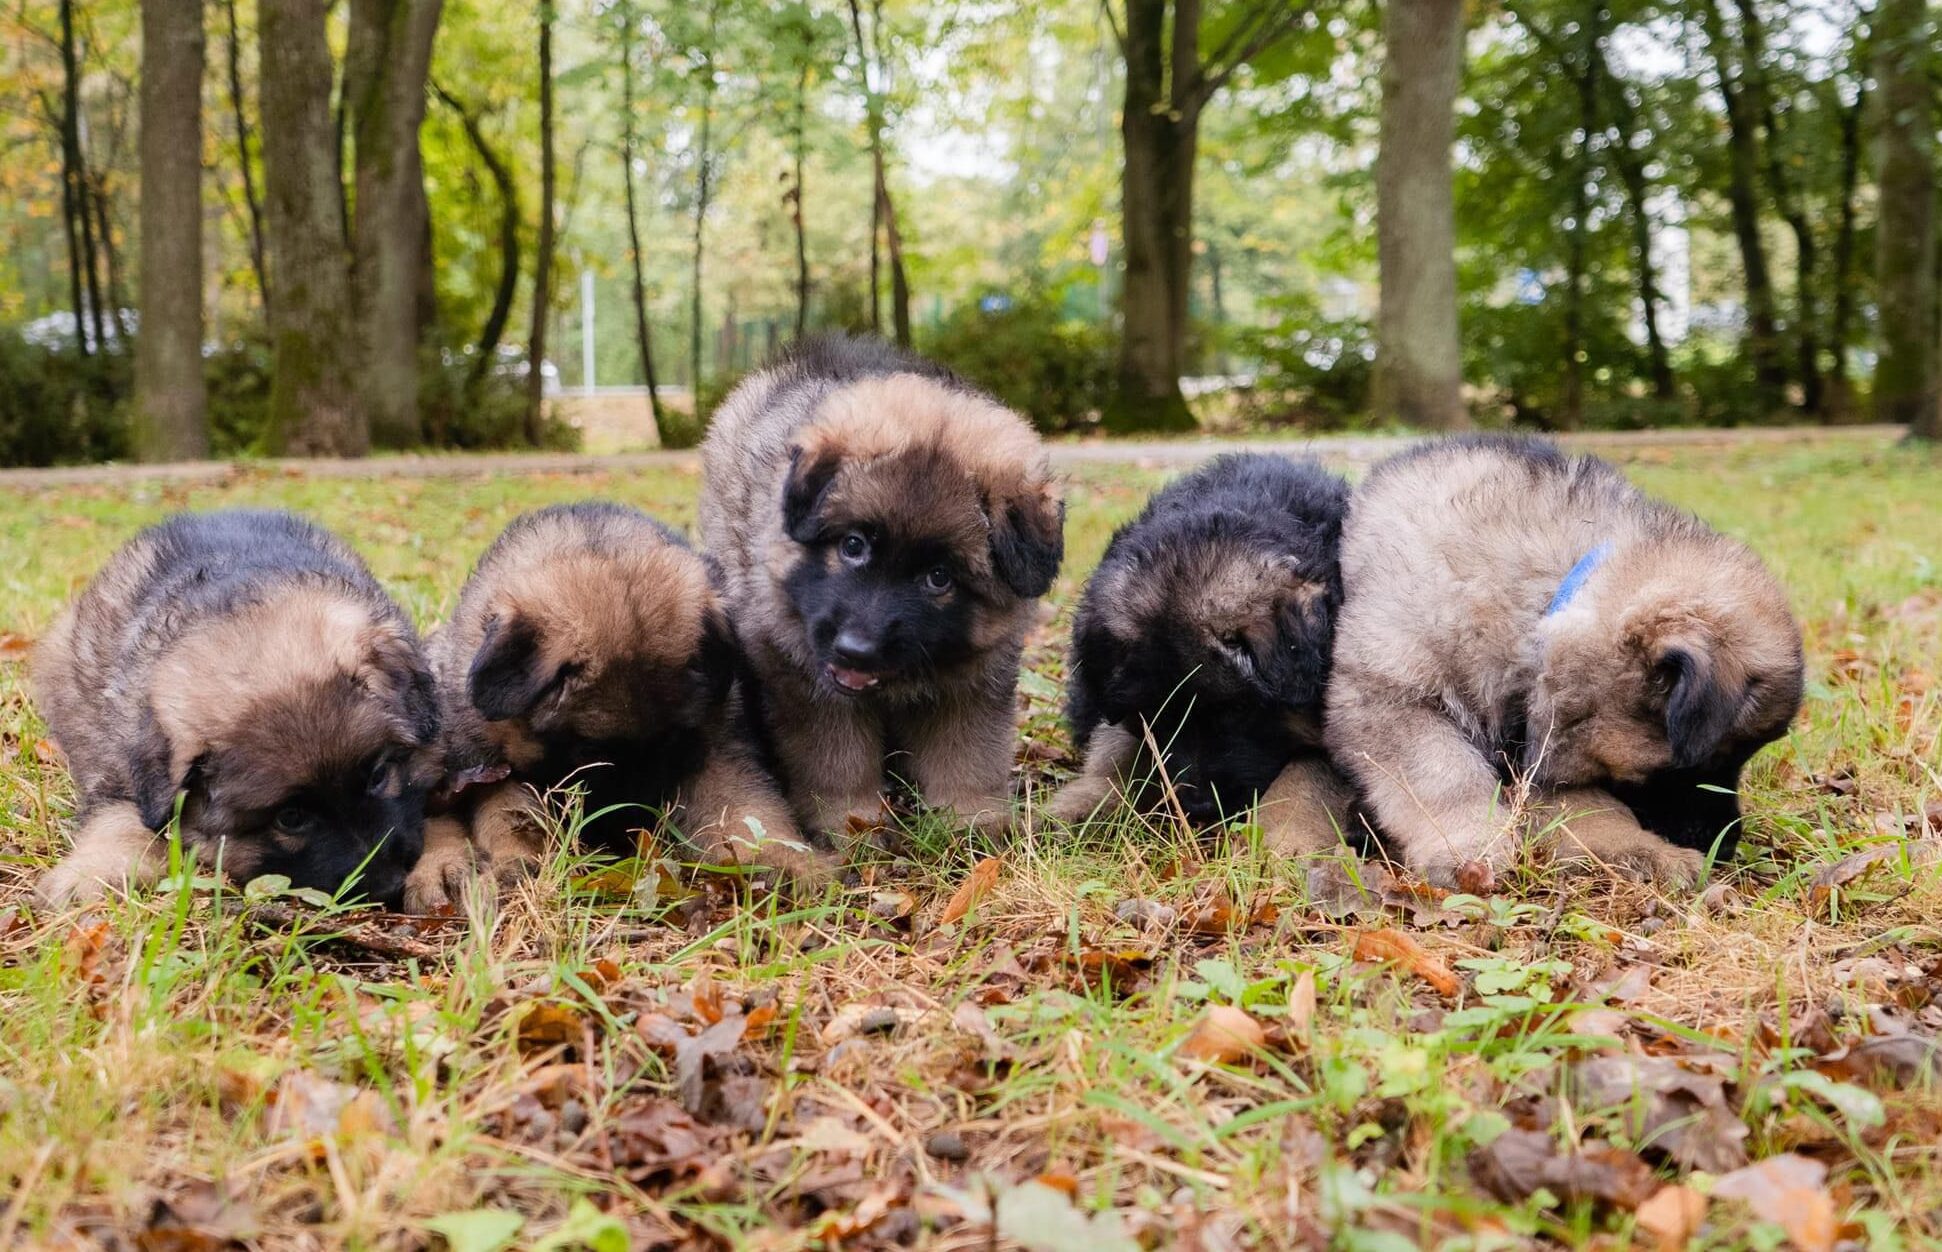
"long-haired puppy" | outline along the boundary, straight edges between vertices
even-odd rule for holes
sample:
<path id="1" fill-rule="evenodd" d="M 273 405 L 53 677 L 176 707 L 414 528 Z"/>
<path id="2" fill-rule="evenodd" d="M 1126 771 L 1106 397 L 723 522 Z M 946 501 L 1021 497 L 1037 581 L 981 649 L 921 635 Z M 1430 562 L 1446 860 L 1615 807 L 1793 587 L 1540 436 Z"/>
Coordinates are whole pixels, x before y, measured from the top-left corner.
<path id="1" fill-rule="evenodd" d="M 1322 703 L 1342 589 L 1337 552 L 1349 494 L 1346 482 L 1313 463 L 1265 453 L 1220 456 L 1157 492 L 1137 518 L 1115 532 L 1083 595 L 1074 625 L 1068 675 L 1068 716 L 1076 744 L 1086 757 L 1082 772 L 1052 800 L 1050 815 L 1070 822 L 1084 818 L 1117 795 L 1140 807 L 1154 807 L 1167 787 L 1188 821 L 1204 824 L 1245 813 L 1299 756 L 1326 773 L 1320 754 Z M 1336 842 L 1329 812 L 1320 811 L 1307 824 L 1263 818 L 1284 848 L 1327 846 Z"/>
<path id="2" fill-rule="evenodd" d="M 437 710 L 428 667 L 412 624 L 345 543 L 302 519 L 280 512 L 232 511 L 174 517 L 137 535 L 108 562 L 42 642 L 33 661 L 37 704 L 70 763 L 80 797 L 73 851 L 43 878 L 38 893 L 50 903 L 93 898 L 110 888 L 155 879 L 167 862 L 159 833 L 176 820 L 184 849 L 240 882 L 266 874 L 284 874 L 296 885 L 335 891 L 350 882 L 355 893 L 392 904 L 420 851 L 425 795 L 437 776 Z"/>
<path id="3" fill-rule="evenodd" d="M 749 743 L 737 696 L 735 642 L 702 558 L 671 530 L 637 510 L 608 503 L 577 503 L 541 509 L 515 519 L 485 553 L 461 593 L 453 618 L 429 642 L 445 723 L 449 773 L 455 794 L 428 830 L 426 854 L 409 885 L 408 904 L 419 912 L 452 904 L 477 859 L 502 880 L 534 866 L 544 852 L 545 796 L 572 787 L 581 791 L 580 840 L 597 848 L 632 856 L 640 833 L 665 818 L 702 854 L 716 860 L 767 865 L 800 880 L 819 881 L 830 872 L 823 856 L 801 842 L 780 796 Z"/>
<path id="4" fill-rule="evenodd" d="M 1678 886 L 1697 880 L 1708 852 L 1730 859 L 1739 833 L 1738 783 L 1743 766 L 1758 749 L 1783 735 L 1802 702 L 1803 658 L 1800 633 L 1780 585 L 1752 551 L 1686 514 L 1646 498 L 1610 465 L 1591 457 L 1567 457 L 1545 442 L 1505 437 L 1467 437 L 1424 444 L 1378 465 L 1354 495 L 1341 549 L 1345 594 L 1327 703 L 1326 743 L 1374 811 L 1382 833 L 1414 869 L 1447 884 L 1469 863 L 1495 872 L 1515 860 L 1521 839 L 1535 833 L 1559 859 L 1590 860 L 1626 875 Z M 1513 781 L 1530 786 L 1533 804 L 1513 805 Z"/>
<path id="5" fill-rule="evenodd" d="M 1040 441 L 1024 419 L 940 367 L 878 341 L 830 339 L 813 341 L 742 383 L 718 411 L 703 449 L 702 537 L 723 571 L 726 603 L 759 685 L 760 716 L 797 815 L 811 830 L 842 831 L 851 815 L 878 813 L 887 775 L 907 783 L 924 802 L 985 826 L 1007 820 L 1009 772 L 1015 753 L 1015 687 L 1022 641 L 1063 557 L 1063 508 Z"/>

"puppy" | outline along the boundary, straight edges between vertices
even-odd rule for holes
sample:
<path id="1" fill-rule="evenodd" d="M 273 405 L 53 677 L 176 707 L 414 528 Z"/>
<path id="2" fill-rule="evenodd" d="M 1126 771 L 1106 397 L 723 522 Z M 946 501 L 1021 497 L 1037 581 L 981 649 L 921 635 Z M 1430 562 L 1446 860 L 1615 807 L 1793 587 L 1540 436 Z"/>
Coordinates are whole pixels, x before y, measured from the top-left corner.
<path id="1" fill-rule="evenodd" d="M 1708 850 L 1730 859 L 1738 835 L 1737 785 L 1743 765 L 1759 748 L 1783 735 L 1802 702 L 1803 660 L 1800 633 L 1777 581 L 1747 547 L 1638 492 L 1610 465 L 1590 457 L 1568 458 L 1542 441 L 1473 436 L 1428 443 L 1377 466 L 1353 497 L 1341 551 L 1345 593 L 1327 702 L 1326 742 L 1339 765 L 1353 776 L 1385 835 L 1412 867 L 1445 884 L 1468 862 L 1499 870 L 1515 859 L 1521 826 L 1504 784 L 1520 779 L 1534 788 L 1536 830 L 1559 858 L 1592 860 L 1625 874 L 1676 886 L 1697 881 Z"/>
<path id="2" fill-rule="evenodd" d="M 349 883 L 357 894 L 394 904 L 421 847 L 425 795 L 437 776 L 437 711 L 430 674 L 413 626 L 347 545 L 303 519 L 277 512 L 236 511 L 178 516 L 142 532 L 115 555 L 56 624 L 35 654 L 34 681 L 38 706 L 69 760 L 80 796 L 73 851 L 43 878 L 38 892 L 49 904 L 93 899 L 109 888 L 154 880 L 166 866 L 166 845 L 156 836 L 177 817 L 184 848 L 240 883 L 265 874 L 284 874 L 296 885 L 335 891 Z"/>
<path id="3" fill-rule="evenodd" d="M 1039 440 L 1025 420 L 941 368 L 876 341 L 828 339 L 811 342 L 741 384 L 718 411 L 703 447 L 702 534 L 707 551 L 722 565 L 726 602 L 759 688 L 759 713 L 798 818 L 812 830 L 842 831 L 852 815 L 876 816 L 889 770 L 926 802 L 987 828 L 1007 821 L 1009 772 L 1015 753 L 1015 687 L 1022 641 L 1063 557 L 1063 508 Z"/>
<path id="4" fill-rule="evenodd" d="M 1342 589 L 1337 557 L 1349 487 L 1316 464 L 1263 453 L 1219 456 L 1158 492 L 1136 519 L 1116 532 L 1085 591 L 1075 620 L 1068 677 L 1068 714 L 1076 744 L 1087 757 L 1082 772 L 1053 799 L 1050 814 L 1067 822 L 1083 819 L 1116 793 L 1149 808 L 1167 783 L 1187 819 L 1199 825 L 1243 814 L 1298 757 L 1314 759 L 1312 768 L 1328 771 L 1320 758 L 1322 701 Z M 1263 819 L 1283 851 L 1313 850 L 1334 844 L 1341 817 L 1323 806 L 1308 809 L 1312 822 Z M 1298 770 L 1276 796 L 1300 789 Z"/>
<path id="5" fill-rule="evenodd" d="M 543 795 L 565 786 L 583 789 L 581 838 L 593 846 L 630 856 L 637 851 L 636 834 L 664 816 L 704 855 L 724 861 L 754 861 L 816 883 L 831 873 L 826 858 L 801 843 L 780 796 L 749 744 L 736 695 L 736 646 L 703 561 L 677 534 L 636 510 L 603 502 L 553 506 L 516 518 L 485 554 L 461 593 L 453 619 L 429 643 L 446 727 L 447 766 L 457 794 L 428 830 L 426 855 L 409 882 L 406 904 L 418 912 L 454 903 L 476 856 L 501 880 L 533 866 L 543 853 Z"/>

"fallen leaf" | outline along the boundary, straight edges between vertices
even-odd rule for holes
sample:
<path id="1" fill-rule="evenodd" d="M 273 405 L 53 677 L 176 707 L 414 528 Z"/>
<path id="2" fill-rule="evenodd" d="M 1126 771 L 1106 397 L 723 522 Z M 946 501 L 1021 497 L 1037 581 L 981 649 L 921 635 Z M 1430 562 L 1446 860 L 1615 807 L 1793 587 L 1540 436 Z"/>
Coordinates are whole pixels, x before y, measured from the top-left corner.
<path id="1" fill-rule="evenodd" d="M 910 892 L 900 888 L 891 888 L 879 891 L 872 895 L 868 910 L 874 916 L 889 922 L 899 922 L 911 916 L 917 908 L 916 897 Z"/>
<path id="2" fill-rule="evenodd" d="M 866 1156 L 873 1150 L 875 1143 L 870 1137 L 846 1123 L 842 1118 L 834 1115 L 825 1115 L 815 1119 L 802 1131 L 795 1145 L 805 1150 L 841 1155 Z"/>
<path id="3" fill-rule="evenodd" d="M 1650 966 L 1635 964 L 1613 972 L 1594 983 L 1594 988 L 1610 1001 L 1621 1004 L 1639 1003 L 1651 989 L 1654 971 Z"/>
<path id="4" fill-rule="evenodd" d="M 1879 814 L 1877 819 L 1887 819 L 1892 825 L 1882 829 L 1893 837 L 1891 841 L 1873 845 L 1824 866 L 1814 875 L 1809 900 L 1816 905 L 1824 903 L 1836 889 L 1854 881 L 1879 864 L 1899 864 L 1905 859 L 1910 866 L 1919 867 L 1934 863 L 1942 853 L 1942 849 L 1927 841 L 1911 841 L 1899 837 L 1905 828 L 1904 819 L 1897 815 Z"/>
<path id="5" fill-rule="evenodd" d="M 1637 1228 L 1653 1236 L 1658 1252 L 1683 1252 L 1703 1224 L 1708 1205 L 1707 1197 L 1691 1188 L 1681 1185 L 1668 1185 L 1662 1187 L 1637 1208 L 1636 1215 Z"/>
<path id="6" fill-rule="evenodd" d="M 1128 1235 L 1119 1219 L 1112 1212 L 1090 1215 L 1078 1209 L 1065 1193 L 1034 1180 L 1000 1193 L 995 1204 L 995 1231 L 999 1235 L 1013 1240 L 1031 1252 L 1137 1252 L 1140 1245 Z"/>
<path id="7" fill-rule="evenodd" d="M 820 1036 L 824 1043 L 831 1046 L 858 1035 L 888 1032 L 916 1022 L 924 1016 L 924 1010 L 857 1002 L 843 1006 L 834 1018 L 821 1029 Z"/>
<path id="8" fill-rule="evenodd" d="M 691 1114 L 700 1114 L 703 1105 L 706 1060 L 732 1052 L 741 1043 L 747 1028 L 747 1018 L 738 1014 L 720 1019 L 699 1034 L 679 1041 L 675 1048 L 675 1078 L 682 1106 Z"/>
<path id="9" fill-rule="evenodd" d="M 516 1045 L 522 1055 L 530 1057 L 557 1047 L 570 1046 L 582 1042 L 584 1015 L 581 1010 L 558 1001 L 542 1000 L 526 1004 L 518 1017 L 515 1035 Z"/>
<path id="10" fill-rule="evenodd" d="M 960 1030 L 978 1038 L 983 1046 L 985 1058 L 990 1061 L 1007 1061 L 1015 1059 L 1015 1049 L 996 1031 L 983 1007 L 967 1000 L 956 1006 L 952 1013 L 952 1024 Z"/>
<path id="11" fill-rule="evenodd" d="M 1151 900 L 1139 898 L 1131 898 L 1120 901 L 1114 908 L 1115 918 L 1138 929 L 1159 931 L 1169 929 L 1177 918 L 1177 911 L 1170 906 Z"/>
<path id="12" fill-rule="evenodd" d="M 1763 1160 L 1720 1177 L 1713 1190 L 1716 1197 L 1744 1200 L 1759 1219 L 1780 1225 L 1801 1252 L 1832 1252 L 1840 1231 L 1834 1202 L 1824 1187 L 1827 1171 L 1825 1164 L 1789 1152 Z"/>
<path id="13" fill-rule="evenodd" d="M 1426 982 L 1441 995 L 1453 998 L 1461 989 L 1461 982 L 1457 975 L 1407 934 L 1389 929 L 1357 932 L 1354 949 L 1354 959 L 1377 963 L 1393 963 Z"/>
<path id="14" fill-rule="evenodd" d="M 948 925 L 962 920 L 994 887 L 1000 875 L 1002 863 L 998 857 L 986 857 L 973 868 L 948 901 L 939 919 L 939 925 Z"/>
<path id="15" fill-rule="evenodd" d="M 1080 982 L 1088 991 L 1107 985 L 1116 995 L 1125 995 L 1137 990 L 1152 969 L 1153 955 L 1144 949 L 1128 947 L 1109 949 L 1084 949 L 1075 960 Z"/>
<path id="16" fill-rule="evenodd" d="M 1313 1023 L 1318 1008 L 1316 975 L 1314 969 L 1304 969 L 1298 976 L 1289 993 L 1287 1014 L 1281 1023 L 1287 1035 L 1305 1049 L 1312 1048 Z"/>
<path id="17" fill-rule="evenodd" d="M 0 662 L 12 663 L 25 660 L 32 650 L 33 642 L 28 638 L 15 632 L 0 632 Z"/>
<path id="18" fill-rule="evenodd" d="M 606 1119 L 608 1153 L 613 1167 L 638 1184 L 659 1176 L 680 1179 L 699 1174 L 714 1157 L 718 1149 L 718 1135 L 705 1126 L 674 1101 L 653 1096 L 626 1104 Z"/>
<path id="19" fill-rule="evenodd" d="M 1469 1162 L 1473 1176 L 1486 1190 L 1507 1203 L 1518 1203 L 1543 1188 L 1565 1202 L 1589 1199 L 1600 1201 L 1628 1211 L 1637 1208 L 1651 1196 L 1656 1184 L 1651 1168 L 1637 1154 L 1605 1144 L 1589 1144 L 1573 1152 L 1560 1152 L 1557 1140 L 1548 1133 L 1511 1129 L 1472 1153 Z"/>
<path id="20" fill-rule="evenodd" d="M 152 1200 L 143 1229 L 135 1237 L 136 1246 L 146 1252 L 204 1252 L 241 1245 L 260 1236 L 260 1222 L 249 1204 L 206 1180 L 194 1180 Z"/>
<path id="21" fill-rule="evenodd" d="M 423 1223 L 426 1229 L 444 1239 L 450 1252 L 498 1252 L 511 1245 L 526 1221 L 519 1213 L 501 1209 L 478 1209 L 444 1214 L 428 1219 Z"/>
<path id="22" fill-rule="evenodd" d="M 266 1114 L 266 1131 L 272 1136 L 282 1135 L 309 1141 L 332 1139 L 344 1142 L 391 1133 L 395 1126 L 388 1106 L 377 1092 L 329 1080 L 311 1072 L 299 1070 L 286 1074 L 270 1097 Z"/>
<path id="23" fill-rule="evenodd" d="M 1933 1040 L 1910 1034 L 1871 1036 L 1821 1058 L 1814 1063 L 1817 1070 L 1828 1077 L 1866 1084 L 1905 1087 L 1942 1074 L 1942 1047 Z"/>
<path id="24" fill-rule="evenodd" d="M 1187 1059 L 1219 1064 L 1231 1064 L 1262 1048 L 1266 1041 L 1266 1030 L 1247 1011 L 1228 1005 L 1210 1006 L 1176 1054 Z"/>
<path id="25" fill-rule="evenodd" d="M 1064 1171 L 1049 1171 L 1038 1174 L 1033 1180 L 1041 1185 L 1049 1187 L 1075 1199 L 1078 1195 L 1079 1181 L 1075 1175 Z"/>
<path id="26" fill-rule="evenodd" d="M 1639 1151 L 1665 1155 L 1687 1168 L 1719 1173 L 1745 1165 L 1748 1128 L 1726 1101 L 1723 1078 L 1690 1070 L 1672 1058 L 1623 1055 L 1594 1056 L 1574 1065 L 1570 1071 L 1576 1104 L 1583 1113 L 1608 1115 Z"/>

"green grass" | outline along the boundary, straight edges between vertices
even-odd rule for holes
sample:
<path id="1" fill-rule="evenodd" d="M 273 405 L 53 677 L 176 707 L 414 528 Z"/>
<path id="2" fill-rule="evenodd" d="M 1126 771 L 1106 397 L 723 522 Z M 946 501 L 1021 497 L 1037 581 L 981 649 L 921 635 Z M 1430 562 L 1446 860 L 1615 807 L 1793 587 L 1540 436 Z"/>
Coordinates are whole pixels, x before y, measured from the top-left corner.
<path id="1" fill-rule="evenodd" d="M 1241 831 L 1213 844 L 1132 822 L 987 847 L 932 820 L 912 824 L 905 858 L 865 867 L 861 886 L 793 906 L 738 899 L 732 881 L 631 864 L 602 872 L 567 853 L 516 894 L 461 921 L 374 920 L 191 878 L 87 914 L 38 914 L 25 902 L 36 875 L 61 852 L 71 793 L 29 705 L 16 643 L 0 658 L 0 1246 L 441 1246 L 484 1247 L 494 1223 L 508 1246 L 987 1247 L 1025 1247 L 1202 1246 L 1661 1246 L 1630 1212 L 1645 1192 L 1673 1182 L 1709 1194 L 1737 1140 L 1752 1160 L 1792 1152 L 1826 1165 L 1826 1180 L 1765 1217 L 1827 1214 L 1862 1247 L 1916 1249 L 1942 1241 L 1942 1095 L 1919 1073 L 1887 1081 L 1840 1050 L 1856 1044 L 1919 1062 L 1942 1021 L 1942 890 L 1923 843 L 1942 838 L 1942 460 L 1859 439 L 1809 447 L 1639 451 L 1626 462 L 1636 481 L 1755 544 L 1783 576 L 1807 630 L 1811 685 L 1800 725 L 1751 771 L 1745 850 L 1701 898 L 1662 899 L 1634 886 L 1530 876 L 1490 899 L 1444 898 L 1401 884 L 1354 913 L 1310 906 L 1302 878 Z M 115 545 L 170 510 L 248 504 L 302 508 L 349 537 L 421 622 L 445 615 L 472 560 L 514 513 L 545 502 L 602 495 L 691 523 L 695 476 L 671 471 L 620 476 L 328 481 L 262 474 L 194 490 L 133 486 L 13 492 L 0 501 L 0 633 L 32 640 Z M 1066 611 L 1114 525 L 1134 513 L 1158 475 L 1103 467 L 1074 471 L 1061 609 L 1031 645 L 1021 776 L 1032 795 L 1070 766 L 1056 708 Z M 1622 1149 L 1542 1188 L 1483 1184 L 1515 1127 Z M 1740 1199 L 1711 1198 L 1691 1247 L 1770 1249 L 1787 1233 Z M 1195 1026 L 1217 1004 L 1244 1009 L 1266 1042 L 1230 1065 L 1190 1059 Z M 1447 999 L 1403 966 L 1354 959 L 1360 935 L 1402 931 L 1461 980 Z M 1587 1103 L 1581 1064 L 1596 1057 L 1685 1083 L 1669 1096 Z M 998 884 L 957 924 L 937 920 L 975 863 L 1000 856 Z M 1823 870 L 1894 831 L 1916 840 L 1849 880 Z M 1131 898 L 1170 908 L 1172 923 L 1142 931 L 1115 914 Z M 1628 1192 L 1612 1181 L 1635 1148 L 1651 1171 Z"/>

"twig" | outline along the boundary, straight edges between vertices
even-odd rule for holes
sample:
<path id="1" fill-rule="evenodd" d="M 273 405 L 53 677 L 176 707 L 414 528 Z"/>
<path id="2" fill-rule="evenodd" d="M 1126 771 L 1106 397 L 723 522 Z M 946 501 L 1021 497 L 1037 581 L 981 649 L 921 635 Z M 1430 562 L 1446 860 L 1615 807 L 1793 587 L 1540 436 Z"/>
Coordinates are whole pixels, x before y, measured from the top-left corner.
<path id="1" fill-rule="evenodd" d="M 442 960 L 445 949 L 421 940 L 388 933 L 371 922 L 352 922 L 330 932 L 315 931 L 314 937 L 347 944 L 371 953 L 393 959 L 432 961 Z M 255 903 L 241 907 L 246 919 L 269 928 L 288 929 L 310 926 L 324 919 L 278 903 Z"/>

